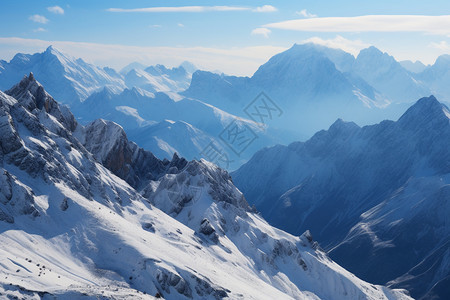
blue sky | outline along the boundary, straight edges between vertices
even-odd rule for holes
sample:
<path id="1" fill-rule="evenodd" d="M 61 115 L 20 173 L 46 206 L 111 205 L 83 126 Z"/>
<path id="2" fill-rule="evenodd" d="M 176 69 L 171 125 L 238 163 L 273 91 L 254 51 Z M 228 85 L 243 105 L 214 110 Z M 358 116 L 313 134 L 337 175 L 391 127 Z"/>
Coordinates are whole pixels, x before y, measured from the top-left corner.
<path id="1" fill-rule="evenodd" d="M 206 69 L 219 69 L 231 74 L 251 74 L 272 55 L 297 43 L 313 41 L 334 47 L 339 47 L 356 55 L 360 49 L 373 45 L 399 59 L 418 59 L 431 64 L 439 54 L 450 53 L 450 1 L 279 1 L 275 2 L 265 1 L 150 1 L 146 0 L 110 1 L 99 0 L 53 1 L 42 0 L 36 1 L 2 0 L 0 14 L 0 58 L 8 60 L 17 52 L 32 52 L 41 51 L 51 44 L 72 55 L 100 65 L 108 65 L 119 69 L 131 61 L 139 61 L 145 64 L 161 63 L 175 65 L 186 59 Z"/>

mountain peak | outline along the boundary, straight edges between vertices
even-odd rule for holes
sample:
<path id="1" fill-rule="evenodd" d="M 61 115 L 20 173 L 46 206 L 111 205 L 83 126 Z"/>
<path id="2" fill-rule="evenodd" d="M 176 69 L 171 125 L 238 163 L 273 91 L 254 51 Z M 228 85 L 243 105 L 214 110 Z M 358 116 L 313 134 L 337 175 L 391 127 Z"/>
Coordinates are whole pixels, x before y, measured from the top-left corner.
<path id="1" fill-rule="evenodd" d="M 14 98 L 24 107 L 33 114 L 35 109 L 42 110 L 56 118 L 66 129 L 72 131 L 76 128 L 77 124 L 71 112 L 65 107 L 60 107 L 57 102 L 53 99 L 51 95 L 47 93 L 43 86 L 37 81 L 32 72 L 27 76 L 25 75 L 21 81 L 5 92 L 5 93 Z"/>
<path id="2" fill-rule="evenodd" d="M 353 122 L 349 122 L 342 120 L 344 119 L 339 118 L 330 126 L 329 131 L 332 132 L 337 132 L 348 131 L 357 129 L 361 128 L 355 123 Z"/>
<path id="3" fill-rule="evenodd" d="M 445 67 L 449 67 L 450 65 L 450 55 L 448 54 L 442 54 L 444 55 L 440 55 L 436 60 L 434 65 L 436 66 Z"/>
<path id="4" fill-rule="evenodd" d="M 21 66 L 29 62 L 30 60 L 31 55 L 22 53 L 17 53 L 12 59 L 10 62 L 10 64 L 12 64 L 16 65 Z"/>
<path id="5" fill-rule="evenodd" d="M 335 65 L 326 55 L 312 44 L 295 44 L 291 48 L 272 57 L 264 64 L 260 66 L 251 79 L 255 84 L 269 88 L 280 88 L 284 86 L 291 88 L 295 86 L 297 90 L 303 93 L 319 91 L 326 94 L 331 90 L 335 91 L 348 83 L 342 74 L 340 74 Z M 331 80 L 334 84 L 322 84 Z M 305 82 L 313 83 L 305 87 Z"/>
<path id="6" fill-rule="evenodd" d="M 418 60 L 414 61 L 408 60 L 404 60 L 399 62 L 402 67 L 411 72 L 415 73 L 419 73 L 423 71 L 428 67 L 420 61 Z"/>
<path id="7" fill-rule="evenodd" d="M 428 127 L 435 124 L 444 125 L 450 123 L 450 111 L 447 106 L 438 101 L 433 95 L 428 97 L 424 97 L 420 99 L 403 114 L 400 118 L 398 122 L 401 125 L 407 125 L 408 127 L 419 128 Z"/>
<path id="8" fill-rule="evenodd" d="M 60 50 L 56 48 L 52 45 L 51 45 L 47 47 L 44 53 L 56 55 L 63 55 L 63 54 Z"/>
<path id="9" fill-rule="evenodd" d="M 137 98 L 148 96 L 146 92 L 143 90 L 134 86 L 131 89 L 129 88 L 124 89 L 123 92 L 119 95 L 123 96 Z"/>
<path id="10" fill-rule="evenodd" d="M 438 101 L 435 97 L 435 96 L 432 95 L 428 97 L 424 97 L 420 99 L 412 106 L 407 110 L 405 114 L 409 112 L 410 111 L 419 111 L 423 113 L 430 112 L 436 112 L 442 110 L 445 106 Z"/>
<path id="11" fill-rule="evenodd" d="M 19 102 L 26 108 L 31 111 L 35 108 L 42 109 L 44 103 L 47 98 L 51 98 L 49 94 L 45 91 L 41 84 L 37 81 L 32 72 L 28 76 L 24 76 L 21 81 L 10 89 L 6 91 L 6 95 L 7 94 L 20 101 Z"/>
<path id="12" fill-rule="evenodd" d="M 361 50 L 357 57 L 357 61 L 361 61 L 362 60 L 366 62 L 372 61 L 372 63 L 376 63 L 377 61 L 382 60 L 383 63 L 395 61 L 395 59 L 387 53 L 383 52 L 377 48 L 373 46 L 369 47 Z"/>
<path id="13" fill-rule="evenodd" d="M 26 75 L 25 74 L 21 81 L 12 88 L 11 87 L 10 91 L 15 90 L 18 92 L 23 92 L 27 90 L 31 92 L 32 94 L 36 93 L 36 90 L 40 87 L 43 89 L 42 85 L 37 81 L 32 72 L 30 72 L 28 76 Z M 15 94 L 16 100 L 17 98 Z"/>
<path id="14" fill-rule="evenodd" d="M 364 51 L 364 50 L 369 51 L 375 53 L 383 53 L 383 52 L 374 46 L 372 45 L 373 46 L 369 46 L 368 48 L 361 50 Z"/>
<path id="15" fill-rule="evenodd" d="M 290 48 L 283 53 L 285 53 L 298 54 L 303 54 L 303 55 L 307 54 L 312 55 L 314 54 L 323 55 L 322 51 L 320 49 L 322 46 L 312 43 L 307 43 L 303 44 L 295 44 Z"/>
<path id="16" fill-rule="evenodd" d="M 42 54 L 45 59 L 54 59 L 56 58 L 61 64 L 66 65 L 71 62 L 73 62 L 76 60 L 75 59 L 59 50 L 51 45 L 42 53 Z M 79 60 L 82 62 L 83 62 L 80 58 Z"/>
<path id="17" fill-rule="evenodd" d="M 50 45 L 50 47 L 49 45 L 45 51 L 46 52 L 52 52 L 54 49 L 53 45 Z"/>
<path id="18" fill-rule="evenodd" d="M 96 93 L 99 95 L 100 95 L 105 98 L 109 99 L 116 94 L 114 88 L 108 85 L 107 85 L 103 87 L 103 89 Z"/>
<path id="19" fill-rule="evenodd" d="M 184 68 L 187 72 L 192 73 L 193 73 L 197 70 L 199 69 L 192 63 L 188 61 L 183 61 L 180 65 L 180 67 Z"/>

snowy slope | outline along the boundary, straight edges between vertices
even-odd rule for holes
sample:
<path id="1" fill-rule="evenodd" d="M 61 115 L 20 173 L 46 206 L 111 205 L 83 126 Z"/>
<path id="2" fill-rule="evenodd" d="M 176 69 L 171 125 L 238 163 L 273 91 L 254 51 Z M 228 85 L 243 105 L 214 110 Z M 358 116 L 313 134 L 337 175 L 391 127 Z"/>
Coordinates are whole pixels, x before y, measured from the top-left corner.
<path id="1" fill-rule="evenodd" d="M 144 69 L 133 69 L 126 73 L 124 76 L 125 83 L 128 88 L 138 87 L 150 92 L 164 92 L 171 93 L 175 96 L 177 92 L 183 91 L 188 88 L 191 81 L 192 73 L 188 72 L 181 66 L 169 69 L 162 65 L 158 65 L 154 66 L 151 66 Z"/>
<path id="2" fill-rule="evenodd" d="M 106 88 L 101 91 L 92 95 L 81 104 L 73 108 L 74 113 L 80 121 L 85 124 L 98 118 L 102 118 L 114 121 L 123 127 L 127 133 L 139 146 L 151 151 L 160 158 L 170 158 L 175 152 L 189 159 L 209 158 L 201 155 L 211 143 L 228 155 L 230 162 L 221 166 L 225 168 L 236 169 L 262 147 L 274 145 L 283 141 L 282 136 L 270 128 L 265 127 L 252 121 L 232 115 L 213 106 L 197 100 L 185 98 L 177 101 L 173 100 L 165 93 L 150 93 L 138 88 L 126 89 L 121 94 L 115 94 L 110 90 Z M 227 127 L 235 122 L 242 128 L 249 128 L 257 137 L 240 156 L 236 155 L 228 146 L 225 139 L 221 139 Z"/>
<path id="3" fill-rule="evenodd" d="M 86 297 L 113 297 L 117 299 L 153 299 L 153 296 L 168 299 L 316 299 L 410 299 L 400 291 L 365 283 L 331 261 L 312 239 L 309 233 L 296 237 L 274 228 L 251 210 L 242 194 L 232 183 L 228 173 L 205 161 L 188 162 L 177 157 L 170 161 L 161 161 L 129 142 L 120 127 L 113 123 L 99 120 L 87 127 L 80 126 L 69 111 L 56 103 L 30 75 L 8 92 L 18 100 L 0 92 L 0 143 L 1 147 L 0 208 L 0 295 L 41 299 Z M 131 172 L 152 171 L 154 180 L 138 176 L 147 183 L 130 181 Z M 143 186 L 142 193 L 137 193 L 138 186 Z M 120 173 L 128 168 L 129 172 Z"/>
<path id="4" fill-rule="evenodd" d="M 389 54 L 382 52 L 373 46 L 366 49 L 361 50 L 353 65 L 352 71 L 361 77 L 376 89 L 382 93 L 393 102 L 411 102 L 411 99 L 416 99 L 430 95 L 430 88 L 424 83 L 417 79 Z"/>
<path id="5" fill-rule="evenodd" d="M 250 202 L 258 208 L 271 224 L 292 233 L 297 234 L 308 228 L 325 248 L 331 251 L 331 257 L 366 280 L 381 284 L 389 282 L 397 287 L 408 288 L 414 297 L 421 297 L 429 291 L 445 300 L 445 291 L 433 290 L 433 286 L 443 286 L 449 279 L 448 249 L 450 232 L 448 221 L 450 212 L 448 188 L 450 181 L 450 153 L 448 145 L 450 138 L 450 110 L 432 97 L 419 99 L 397 122 L 385 121 L 379 124 L 360 128 L 355 123 L 338 120 L 326 131 L 320 131 L 309 140 L 261 150 L 246 164 L 233 174 L 234 181 Z"/>
<path id="6" fill-rule="evenodd" d="M 101 90 L 106 87 L 116 93 L 120 92 L 127 87 L 131 89 L 135 87 L 141 88 L 149 92 L 165 92 L 175 99 L 180 99 L 178 92 L 184 90 L 189 86 L 193 72 L 196 68 L 190 62 L 185 62 L 178 67 L 169 69 L 162 65 L 148 67 L 135 63 L 124 68 L 120 74 L 110 68 L 101 68 L 87 63 L 81 59 L 77 59 L 65 54 L 50 45 L 43 53 L 27 54 L 17 53 L 10 62 L 0 61 L 0 90 L 5 90 L 10 88 L 26 74 L 33 72 L 34 76 L 47 87 L 50 93 L 65 103 L 73 106 L 84 100 L 93 93 Z"/>
<path id="7" fill-rule="evenodd" d="M 164 120 L 152 125 L 127 130 L 127 134 L 131 140 L 139 141 L 139 146 L 150 151 L 160 158 L 171 158 L 176 152 L 185 157 L 192 159 L 195 157 L 200 158 L 199 155 L 208 144 L 212 143 L 220 145 L 219 139 L 208 134 L 186 122 L 182 121 Z"/>

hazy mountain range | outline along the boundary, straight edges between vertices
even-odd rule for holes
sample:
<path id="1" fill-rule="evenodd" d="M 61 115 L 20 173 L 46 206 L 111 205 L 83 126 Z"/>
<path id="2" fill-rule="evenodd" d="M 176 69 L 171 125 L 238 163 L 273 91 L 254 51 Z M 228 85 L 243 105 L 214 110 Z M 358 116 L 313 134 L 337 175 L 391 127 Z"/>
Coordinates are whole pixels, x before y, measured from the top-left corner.
<path id="1" fill-rule="evenodd" d="M 149 66 L 134 63 L 117 72 L 109 68 L 100 68 L 64 54 L 51 46 L 44 52 L 31 55 L 17 54 L 10 62 L 0 61 L 0 89 L 7 90 L 24 75 L 30 72 L 47 87 L 49 93 L 71 107 L 77 119 L 84 124 L 100 117 L 117 122 L 132 136 L 138 144 L 162 157 L 170 158 L 175 152 L 190 159 L 201 157 L 210 144 L 231 162 L 221 166 L 234 170 L 250 158 L 261 147 L 307 139 L 317 131 L 328 127 L 338 118 L 351 120 L 361 125 L 371 124 L 386 119 L 397 119 L 413 99 L 435 94 L 442 102 L 450 99 L 446 77 L 449 69 L 447 56 L 440 56 L 435 64 L 418 73 L 410 71 L 392 57 L 373 47 L 364 50 L 356 57 L 343 51 L 313 44 L 302 44 L 276 55 L 258 69 L 252 77 L 238 77 L 196 70 L 195 66 L 186 62 L 175 68 L 167 68 L 161 65 Z M 236 151 L 223 136 L 230 123 L 237 118 L 249 126 L 249 134 L 259 137 L 242 151 Z M 262 91 L 267 99 L 263 103 L 259 97 Z"/>
<path id="2" fill-rule="evenodd" d="M 273 56 L 250 77 L 239 77 L 199 70 L 188 62 L 172 68 L 161 65 L 149 66 L 133 63 L 118 72 L 109 68 L 101 68 L 64 54 L 50 46 L 44 53 L 16 55 L 10 62 L 0 61 L 0 126 L 0 155 L 3 176 L 0 182 L 0 261 L 6 274 L 0 282 L 0 295 L 36 298 L 54 295 L 63 297 L 112 295 L 116 297 L 184 299 L 194 298 L 271 299 L 387 299 L 408 298 L 404 292 L 392 288 L 407 289 L 415 299 L 447 299 L 450 294 L 450 228 L 449 224 L 450 112 L 445 103 L 450 103 L 450 55 L 441 55 L 433 65 L 425 66 L 419 62 L 399 61 L 373 47 L 363 49 L 356 57 L 343 51 L 313 44 L 300 44 Z M 229 175 L 224 169 L 236 170 Z"/>
<path id="3" fill-rule="evenodd" d="M 449 292 L 450 268 L 448 257 L 450 253 L 450 228 L 448 223 L 450 214 L 450 151 L 448 145 L 450 138 L 450 110 L 433 97 L 421 99 L 404 113 L 398 121 L 384 121 L 375 125 L 360 127 L 352 122 L 336 121 L 328 130 L 319 132 L 306 142 L 296 142 L 286 146 L 281 145 L 261 150 L 246 164 L 232 174 L 235 184 L 246 196 L 250 204 L 255 205 L 270 223 L 293 234 L 297 234 L 308 227 L 324 247 L 336 261 L 368 281 L 406 288 L 416 297 L 445 299 Z"/>

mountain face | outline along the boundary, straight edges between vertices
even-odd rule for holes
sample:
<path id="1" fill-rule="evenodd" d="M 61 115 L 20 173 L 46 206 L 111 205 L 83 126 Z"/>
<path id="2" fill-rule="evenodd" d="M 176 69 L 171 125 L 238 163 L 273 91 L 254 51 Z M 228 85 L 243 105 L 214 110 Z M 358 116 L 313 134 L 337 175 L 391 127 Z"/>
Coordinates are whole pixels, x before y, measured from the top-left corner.
<path id="1" fill-rule="evenodd" d="M 420 298 L 426 294 L 444 296 L 436 286 L 444 286 L 450 275 L 447 257 L 450 233 L 448 223 L 450 212 L 448 186 L 450 179 L 450 152 L 447 144 L 450 139 L 450 110 L 432 96 L 418 100 L 397 122 L 384 121 L 376 125 L 362 127 L 338 119 L 327 131 L 321 131 L 305 142 L 296 142 L 286 146 L 277 146 L 261 150 L 246 164 L 232 174 L 235 184 L 257 208 L 270 223 L 295 235 L 307 227 L 336 261 L 365 279 L 379 284 L 390 282 L 393 286 L 407 288 L 414 297 Z"/>
<path id="2" fill-rule="evenodd" d="M 32 72 L 48 89 L 50 93 L 65 103 L 70 104 L 76 103 L 85 99 L 93 92 L 107 85 L 117 91 L 122 90 L 125 86 L 120 75 L 113 70 L 108 68 L 102 69 L 87 63 L 80 59 L 76 59 L 62 53 L 51 46 L 44 52 L 31 55 L 23 54 L 18 54 L 8 63 L 3 63 L 3 70 L 0 70 L 0 89 L 4 90 L 9 88 L 21 79 L 23 75 Z"/>
<path id="3" fill-rule="evenodd" d="M 149 92 L 165 92 L 176 98 L 181 98 L 177 93 L 187 88 L 190 83 L 194 66 L 188 62 L 183 62 L 188 71 L 182 66 L 170 69 L 160 65 L 147 67 L 137 64 L 132 64 L 123 69 L 121 75 L 111 68 L 99 68 L 82 60 L 71 57 L 50 46 L 42 53 L 30 54 L 17 54 L 10 62 L 0 61 L 0 89 L 5 91 L 21 79 L 23 75 L 32 72 L 36 78 L 46 86 L 50 93 L 67 104 L 73 106 L 83 101 L 92 94 L 106 88 L 117 94 L 127 87 L 131 89 L 135 87 L 143 89 Z"/>
<path id="4" fill-rule="evenodd" d="M 415 61 L 415 62 L 408 60 L 398 62 L 402 65 L 400 66 L 404 67 L 407 70 L 413 73 L 420 73 L 424 71 L 427 67 L 427 66 L 420 61 Z"/>
<path id="5" fill-rule="evenodd" d="M 151 151 L 160 158 L 171 158 L 175 152 L 189 159 L 209 158 L 201 155 L 211 144 L 228 156 L 220 167 L 235 169 L 248 159 L 258 150 L 264 146 L 273 145 L 282 141 L 278 134 L 271 129 L 266 128 L 250 120 L 239 118 L 215 107 L 197 100 L 184 98 L 176 102 L 165 93 L 150 93 L 138 88 L 126 89 L 121 94 L 115 94 L 107 88 L 92 95 L 82 103 L 73 108 L 74 113 L 84 125 L 98 118 L 109 119 L 123 126 L 128 135 L 140 146 Z M 236 124 L 239 128 L 239 133 L 245 129 L 255 137 L 242 154 L 236 155 L 227 143 L 228 129 Z"/>
<path id="6" fill-rule="evenodd" d="M 368 125 L 387 119 L 397 119 L 408 106 L 412 99 L 417 99 L 434 93 L 443 101 L 448 101 L 449 95 L 447 74 L 449 69 L 445 56 L 441 57 L 434 66 L 420 69 L 419 62 L 416 73 L 405 67 L 391 56 L 373 47 L 361 50 L 356 58 L 344 51 L 313 44 L 293 45 L 293 47 L 272 57 L 256 71 L 251 78 L 220 75 L 208 72 L 198 71 L 193 74 L 191 85 L 183 94 L 202 101 L 239 116 L 246 116 L 245 110 L 260 92 L 264 91 L 283 111 L 282 117 L 278 120 L 270 122 L 272 126 L 282 129 L 290 129 L 294 128 L 299 137 L 311 137 L 315 132 L 328 127 L 338 118 L 351 119 L 360 125 Z"/>
<path id="7" fill-rule="evenodd" d="M 0 88 L 8 89 L 26 72 L 33 71 L 36 78 L 44 83 L 51 94 L 70 106 L 77 119 L 85 125 L 98 118 L 111 120 L 121 125 L 140 147 L 145 147 L 160 157 L 170 159 L 175 152 L 189 159 L 199 158 L 212 159 L 201 154 L 210 146 L 228 157 L 222 167 L 234 170 L 245 162 L 260 148 L 280 143 L 286 144 L 299 139 L 305 140 L 319 130 L 327 128 L 338 118 L 351 119 L 361 125 L 372 124 L 381 120 L 398 118 L 405 108 L 406 104 L 397 104 L 385 94 L 380 80 L 388 86 L 391 82 L 398 93 L 418 91 L 412 84 L 421 85 L 422 79 L 416 73 L 411 84 L 412 75 L 401 67 L 393 58 L 376 50 L 362 51 L 358 59 L 343 51 L 313 44 L 295 45 L 290 49 L 273 57 L 250 78 L 221 75 L 197 70 L 188 61 L 176 68 L 167 68 L 161 65 L 146 67 L 139 64 L 132 64 L 123 69 L 120 74 L 109 68 L 99 68 L 68 56 L 50 46 L 45 52 L 32 55 L 18 54 L 10 62 L 0 61 Z M 227 128 L 235 121 L 243 120 L 241 128 L 248 126 L 250 135 L 258 137 L 243 151 L 235 151 L 223 137 Z M 374 51 L 374 59 L 362 54 Z M 372 78 L 372 73 L 381 74 L 382 79 Z M 445 89 L 444 80 L 437 85 Z M 430 79 L 426 82 L 437 82 L 439 79 Z M 436 74 L 429 78 L 440 78 Z M 377 65 L 370 65 L 377 60 Z M 375 73 L 371 68 L 378 68 Z"/>
<path id="8" fill-rule="evenodd" d="M 353 65 L 352 71 L 361 77 L 372 86 L 383 94 L 393 102 L 409 102 L 413 99 L 417 99 L 426 96 L 430 94 L 430 90 L 428 86 L 418 80 L 390 55 L 381 51 L 374 47 L 361 50 Z"/>
<path id="9" fill-rule="evenodd" d="M 448 84 L 450 77 L 450 55 L 442 55 L 437 58 L 436 63 L 431 66 L 427 67 L 423 72 L 417 75 L 418 78 L 428 84 L 433 93 L 443 100 L 443 101 L 450 102 L 450 88 Z"/>
<path id="10" fill-rule="evenodd" d="M 128 140 L 121 127 L 114 123 L 98 120 L 85 127 L 78 124 L 68 109 L 59 105 L 30 74 L 5 94 L 0 91 L 0 147 L 1 151 L 0 202 L 0 258 L 3 275 L 0 280 L 0 294 L 6 297 L 44 298 L 113 297 L 117 299 L 151 299 L 155 298 L 176 299 L 313 299 L 324 298 L 351 299 L 411 299 L 401 291 L 373 285 L 360 280 L 329 259 L 308 232 L 296 237 L 272 227 L 250 208 L 243 195 L 233 184 L 227 172 L 206 161 L 187 161 L 176 156 L 170 161 L 157 159 Z"/>
<path id="11" fill-rule="evenodd" d="M 274 56 L 257 70 L 251 78 L 227 76 L 198 71 L 193 74 L 191 85 L 183 95 L 198 99 L 239 116 L 245 116 L 245 109 L 252 104 L 255 98 L 261 91 L 265 92 L 283 113 L 278 119 L 269 121 L 271 126 L 285 130 L 294 128 L 298 136 L 309 136 L 318 130 L 327 127 L 338 117 L 365 116 L 357 120 L 364 124 L 378 119 L 387 112 L 381 109 L 390 103 L 380 92 L 376 90 L 356 74 L 349 72 L 353 66 L 354 58 L 339 51 L 312 44 L 294 45 L 288 50 Z"/>
<path id="12" fill-rule="evenodd" d="M 144 69 L 133 69 L 124 74 L 125 83 L 129 89 L 136 87 L 151 92 L 163 92 L 175 94 L 175 93 L 183 91 L 188 88 L 191 81 L 192 73 L 189 72 L 182 66 L 169 69 L 162 65 L 157 65 L 155 66 L 151 66 Z M 194 67 L 186 63 L 187 68 L 191 69 Z"/>

